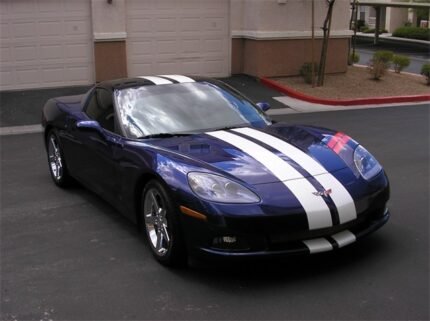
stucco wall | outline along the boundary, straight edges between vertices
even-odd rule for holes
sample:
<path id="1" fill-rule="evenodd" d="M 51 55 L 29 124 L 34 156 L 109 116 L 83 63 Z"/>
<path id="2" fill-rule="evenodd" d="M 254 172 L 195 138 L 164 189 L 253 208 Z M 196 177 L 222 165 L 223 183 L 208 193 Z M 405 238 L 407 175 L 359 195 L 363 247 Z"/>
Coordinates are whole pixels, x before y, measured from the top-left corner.
<path id="1" fill-rule="evenodd" d="M 311 0 L 286 0 L 286 4 L 279 4 L 277 0 L 231 0 L 232 28 L 233 31 L 275 31 L 282 32 L 287 31 L 310 32 L 311 28 Z M 350 4 L 348 0 L 336 0 L 333 13 L 332 30 L 339 35 L 342 32 L 348 34 Z M 315 29 L 318 33 L 323 23 L 327 9 L 326 2 L 321 0 L 315 0 Z"/>
<path id="2" fill-rule="evenodd" d="M 301 66 L 305 63 L 311 61 L 311 0 L 288 0 L 284 1 L 272 0 L 231 0 L 232 55 L 232 73 L 244 73 L 256 76 L 284 76 L 297 75 Z M 349 0 L 337 0 L 334 6 L 326 72 L 330 73 L 345 72 L 347 68 L 347 60 L 349 40 L 352 33 L 349 29 L 350 7 Z M 320 56 L 322 32 L 321 28 L 327 12 L 326 2 L 321 0 L 315 0 L 315 48 L 314 57 L 317 62 Z"/>

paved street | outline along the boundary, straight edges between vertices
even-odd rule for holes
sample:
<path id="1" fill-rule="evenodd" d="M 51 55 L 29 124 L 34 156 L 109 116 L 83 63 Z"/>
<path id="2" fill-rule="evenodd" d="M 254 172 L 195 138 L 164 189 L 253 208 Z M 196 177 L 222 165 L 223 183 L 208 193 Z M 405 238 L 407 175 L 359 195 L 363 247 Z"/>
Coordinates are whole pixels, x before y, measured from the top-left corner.
<path id="1" fill-rule="evenodd" d="M 281 261 L 264 261 L 230 265 L 196 262 L 188 269 L 170 270 L 159 265 L 152 258 L 146 243 L 133 226 L 115 212 L 110 206 L 88 191 L 79 187 L 62 191 L 51 182 L 40 135 L 1 136 L 1 145 L 1 320 L 164 320 L 180 320 L 214 319 L 221 320 L 310 319 L 379 320 L 428 319 L 429 285 L 429 180 L 429 106 L 415 106 L 277 116 L 276 120 L 336 128 L 349 134 L 364 144 L 381 161 L 389 175 L 392 191 L 390 206 L 392 218 L 386 226 L 369 238 L 340 251 L 309 257 L 292 258 Z"/>
<path id="2" fill-rule="evenodd" d="M 430 52 L 428 46 L 422 45 L 416 45 L 408 43 L 398 43 L 382 42 L 376 46 L 372 43 L 373 39 L 360 39 L 357 43 L 357 51 L 360 55 L 360 59 L 358 63 L 362 65 L 367 65 L 370 60 L 373 56 L 374 52 L 378 50 L 388 50 L 394 52 L 395 54 L 408 56 L 410 59 L 410 65 L 403 70 L 405 72 L 420 74 L 422 65 L 430 62 Z"/>

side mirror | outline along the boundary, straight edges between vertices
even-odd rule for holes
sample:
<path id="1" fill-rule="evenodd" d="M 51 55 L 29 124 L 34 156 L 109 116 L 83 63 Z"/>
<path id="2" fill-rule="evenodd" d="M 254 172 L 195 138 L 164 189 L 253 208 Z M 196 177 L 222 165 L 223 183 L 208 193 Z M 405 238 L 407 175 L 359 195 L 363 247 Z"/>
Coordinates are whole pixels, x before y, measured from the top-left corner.
<path id="1" fill-rule="evenodd" d="M 100 132 L 101 132 L 102 129 L 100 125 L 97 121 L 93 120 L 82 120 L 84 121 L 79 121 L 76 123 L 76 127 L 83 130 L 94 130 Z"/>
<path id="2" fill-rule="evenodd" d="M 259 102 L 255 104 L 264 112 L 270 109 L 271 107 L 269 103 L 267 102 Z"/>

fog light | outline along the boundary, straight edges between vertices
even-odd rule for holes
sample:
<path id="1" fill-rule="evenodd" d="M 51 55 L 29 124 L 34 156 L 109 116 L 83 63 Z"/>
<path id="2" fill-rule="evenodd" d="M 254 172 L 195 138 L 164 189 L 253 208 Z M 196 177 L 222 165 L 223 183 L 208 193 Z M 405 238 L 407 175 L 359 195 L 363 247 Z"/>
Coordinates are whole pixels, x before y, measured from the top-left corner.
<path id="1" fill-rule="evenodd" d="M 222 236 L 218 237 L 215 237 L 212 242 L 212 246 L 215 248 L 225 250 L 246 250 L 250 249 L 248 243 L 244 240 L 235 236 Z"/>

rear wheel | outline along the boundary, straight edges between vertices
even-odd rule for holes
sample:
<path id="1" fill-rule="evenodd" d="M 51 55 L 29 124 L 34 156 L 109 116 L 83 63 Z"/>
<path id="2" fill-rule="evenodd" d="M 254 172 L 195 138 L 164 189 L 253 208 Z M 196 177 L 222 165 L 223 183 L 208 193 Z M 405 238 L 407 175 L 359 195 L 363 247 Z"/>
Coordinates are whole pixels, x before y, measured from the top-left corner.
<path id="1" fill-rule="evenodd" d="M 151 180 L 145 187 L 142 194 L 142 203 L 141 205 L 143 220 L 142 220 L 152 253 L 157 260 L 161 263 L 168 266 L 183 266 L 186 262 L 187 258 L 179 222 L 177 208 L 165 187 L 158 180 Z"/>
<path id="2" fill-rule="evenodd" d="M 55 184 L 61 187 L 67 187 L 71 182 L 71 178 L 69 175 L 66 165 L 63 153 L 59 141 L 58 136 L 54 130 L 52 130 L 48 133 L 46 142 L 47 146 L 48 163 L 51 175 L 52 178 Z"/>

